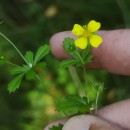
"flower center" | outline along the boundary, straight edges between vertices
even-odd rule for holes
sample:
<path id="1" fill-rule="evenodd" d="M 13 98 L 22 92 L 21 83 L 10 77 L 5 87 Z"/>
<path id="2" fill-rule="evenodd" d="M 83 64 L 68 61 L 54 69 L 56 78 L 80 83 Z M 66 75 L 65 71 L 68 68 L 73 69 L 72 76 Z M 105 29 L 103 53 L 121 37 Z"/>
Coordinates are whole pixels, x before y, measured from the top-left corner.
<path id="1" fill-rule="evenodd" d="M 86 29 L 83 36 L 87 38 L 91 36 L 93 34 L 91 32 Z"/>

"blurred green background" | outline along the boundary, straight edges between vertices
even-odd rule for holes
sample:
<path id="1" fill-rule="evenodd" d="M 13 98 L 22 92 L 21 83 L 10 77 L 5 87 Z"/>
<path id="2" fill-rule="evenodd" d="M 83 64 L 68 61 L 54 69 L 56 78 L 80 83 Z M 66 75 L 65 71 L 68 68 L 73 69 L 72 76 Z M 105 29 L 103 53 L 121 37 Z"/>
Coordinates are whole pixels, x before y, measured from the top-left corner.
<path id="1" fill-rule="evenodd" d="M 24 54 L 26 50 L 36 51 L 36 48 L 45 43 L 49 43 L 50 37 L 56 32 L 68 30 L 72 29 L 74 23 L 85 24 L 90 20 L 94 19 L 102 23 L 102 29 L 110 30 L 111 29 L 126 28 L 130 27 L 130 0 L 63 0 L 0 0 L 0 21 L 2 22 L 0 25 L 0 32 L 4 33 L 7 37 L 11 39 Z M 58 114 L 55 110 L 55 101 L 59 98 L 61 98 L 68 94 L 74 94 L 75 92 L 74 85 L 71 79 L 67 70 L 59 69 L 59 61 L 54 58 L 50 53 L 49 55 L 43 60 L 47 62 L 47 66 L 42 69 L 37 69 L 43 82 L 39 84 L 39 81 L 22 82 L 20 89 L 14 93 L 10 94 L 6 91 L 8 82 L 13 78 L 9 73 L 10 66 L 6 65 L 0 65 L 0 130 L 42 130 L 46 124 L 63 116 Z M 90 69 L 88 72 L 88 79 L 93 82 L 96 82 L 100 81 L 105 83 L 105 89 L 101 106 L 102 105 L 105 105 L 122 99 L 129 98 L 130 86 L 130 79 L 129 77 L 112 74 L 105 71 L 99 70 L 95 71 Z M 0 54 L 5 56 L 9 61 L 19 64 L 23 63 L 16 51 L 0 36 Z"/>

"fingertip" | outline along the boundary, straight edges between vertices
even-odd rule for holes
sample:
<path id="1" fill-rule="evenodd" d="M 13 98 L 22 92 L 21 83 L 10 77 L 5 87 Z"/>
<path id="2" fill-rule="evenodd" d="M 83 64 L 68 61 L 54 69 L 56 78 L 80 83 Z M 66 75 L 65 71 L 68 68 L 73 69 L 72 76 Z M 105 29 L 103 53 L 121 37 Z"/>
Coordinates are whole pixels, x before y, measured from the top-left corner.
<path id="1" fill-rule="evenodd" d="M 83 117 L 87 115 L 78 115 L 80 116 L 75 116 L 69 119 L 66 123 L 63 128 L 63 130 L 89 130 L 90 126 L 90 122 L 88 120 L 87 124 L 83 118 Z"/>

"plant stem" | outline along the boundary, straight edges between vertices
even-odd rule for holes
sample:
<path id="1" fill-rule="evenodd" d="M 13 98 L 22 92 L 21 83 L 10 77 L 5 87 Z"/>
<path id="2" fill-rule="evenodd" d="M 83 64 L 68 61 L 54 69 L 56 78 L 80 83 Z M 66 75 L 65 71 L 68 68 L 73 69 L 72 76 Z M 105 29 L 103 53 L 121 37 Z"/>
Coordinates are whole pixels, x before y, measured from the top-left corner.
<path id="1" fill-rule="evenodd" d="M 84 75 L 85 87 L 87 87 L 87 78 L 86 80 L 87 76 L 86 71 L 86 66 L 84 64 L 83 69 Z M 87 96 L 88 102 L 89 104 L 89 97 Z M 88 95 L 89 94 L 85 94 L 87 95 Z"/>
<path id="2" fill-rule="evenodd" d="M 19 54 L 26 63 L 28 64 L 27 60 L 26 60 L 22 54 L 12 41 L 8 39 L 5 35 L 0 32 L 0 35 L 10 43 Z"/>
<path id="3" fill-rule="evenodd" d="M 86 58 L 89 53 L 91 48 L 90 44 L 88 44 L 88 46 L 83 50 L 82 55 L 82 59 L 85 61 Z"/>
<path id="4" fill-rule="evenodd" d="M 97 113 L 98 103 L 99 96 L 100 92 L 98 91 L 97 93 L 95 105 L 95 115 Z"/>
<path id="5" fill-rule="evenodd" d="M 86 72 L 86 68 L 87 67 L 83 66 L 84 78 L 85 82 L 85 86 L 87 86 L 87 82 L 86 77 L 87 76 Z"/>
<path id="6" fill-rule="evenodd" d="M 75 53 L 82 63 L 83 65 L 84 63 L 84 62 L 82 58 L 78 52 L 76 50 Z"/>
<path id="7" fill-rule="evenodd" d="M 36 77 L 42 84 L 42 81 L 38 75 L 36 73 Z"/>
<path id="8" fill-rule="evenodd" d="M 12 66 L 19 67 L 19 66 L 11 62 L 7 61 L 5 61 L 6 63 Z"/>
<path id="9" fill-rule="evenodd" d="M 77 93 L 79 91 L 81 86 L 82 86 L 82 84 L 76 70 L 75 67 L 71 66 L 69 67 L 68 67 L 70 74 L 74 82 L 77 89 Z"/>

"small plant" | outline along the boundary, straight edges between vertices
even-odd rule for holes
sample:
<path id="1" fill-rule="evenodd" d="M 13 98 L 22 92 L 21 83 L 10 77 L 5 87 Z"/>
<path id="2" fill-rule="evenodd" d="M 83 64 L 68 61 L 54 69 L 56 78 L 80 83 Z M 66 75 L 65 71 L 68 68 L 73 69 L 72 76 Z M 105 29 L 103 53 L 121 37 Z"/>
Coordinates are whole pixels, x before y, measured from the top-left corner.
<path id="1" fill-rule="evenodd" d="M 103 90 L 103 83 L 94 83 L 88 86 L 87 83 L 88 82 L 86 76 L 86 68 L 87 64 L 91 62 L 93 58 L 93 56 L 90 52 L 90 51 L 92 47 L 96 48 L 102 43 L 102 39 L 101 37 L 97 35 L 97 30 L 99 29 L 101 25 L 100 23 L 93 20 L 91 20 L 88 24 L 88 25 L 83 26 L 83 27 L 78 24 L 75 24 L 72 30 L 72 32 L 75 36 L 79 37 L 75 40 L 70 37 L 64 39 L 63 44 L 64 50 L 73 58 L 71 59 L 62 61 L 61 64 L 62 69 L 70 67 L 69 68 L 69 70 L 72 71 L 76 71 L 77 68 L 80 68 L 82 71 L 84 76 L 84 82 L 81 83 L 79 74 L 78 76 L 77 74 L 75 81 L 80 81 L 76 83 L 78 88 L 77 89 L 77 94 L 75 95 L 70 95 L 64 99 L 58 102 L 56 106 L 56 110 L 63 113 L 67 116 L 74 115 L 89 113 L 93 113 L 95 114 L 97 112 L 99 95 Z M 54 126 L 49 130 L 55 130 L 56 126 Z M 56 128 L 62 130 L 61 126 L 60 128 Z"/>
<path id="2" fill-rule="evenodd" d="M 91 20 L 88 24 L 88 25 L 83 26 L 83 27 L 78 24 L 75 24 L 72 30 L 72 32 L 76 37 L 77 35 L 77 39 L 74 40 L 73 38 L 69 37 L 64 39 L 63 43 L 63 47 L 66 52 L 71 56 L 71 59 L 61 61 L 60 67 L 64 69 L 69 68 L 70 71 L 75 82 L 76 86 L 77 93 L 74 95 L 69 95 L 64 99 L 57 101 L 56 106 L 56 111 L 64 113 L 67 116 L 80 114 L 87 113 L 97 113 L 99 95 L 103 90 L 103 83 L 93 83 L 89 86 L 88 83 L 86 75 L 86 65 L 93 61 L 93 56 L 90 52 L 91 48 L 96 48 L 102 43 L 102 39 L 98 34 L 97 36 L 97 32 L 101 25 L 100 23 L 93 20 Z M 0 58 L 0 63 L 2 64 L 6 63 L 11 65 L 14 67 L 10 70 L 11 74 L 15 75 L 15 77 L 8 85 L 8 89 L 9 93 L 15 92 L 20 86 L 21 81 L 25 79 L 28 80 L 40 79 L 37 73 L 36 72 L 36 68 L 39 67 L 43 67 L 45 62 L 41 61 L 48 53 L 49 53 L 50 49 L 49 45 L 46 44 L 42 46 L 37 49 L 36 53 L 31 52 L 33 51 L 27 51 L 24 56 L 15 45 L 14 43 L 9 40 L 6 36 L 1 33 L 0 34 L 0 35 L 8 41 L 15 49 L 21 57 L 25 62 L 24 64 L 20 66 L 15 64 L 8 61 L 7 61 L 5 57 L 1 55 Z M 63 125 L 60 124 L 59 126 L 54 126 L 49 130 L 61 130 L 63 126 Z M 77 68 L 81 70 L 83 74 L 81 77 L 79 76 L 77 72 L 76 73 Z M 81 83 L 81 80 L 82 76 L 83 78 Z"/>

